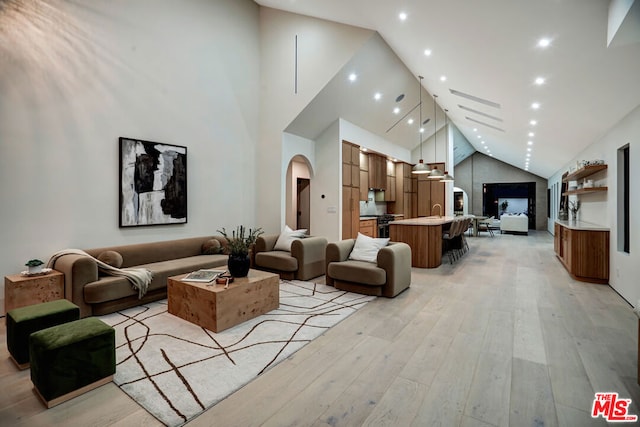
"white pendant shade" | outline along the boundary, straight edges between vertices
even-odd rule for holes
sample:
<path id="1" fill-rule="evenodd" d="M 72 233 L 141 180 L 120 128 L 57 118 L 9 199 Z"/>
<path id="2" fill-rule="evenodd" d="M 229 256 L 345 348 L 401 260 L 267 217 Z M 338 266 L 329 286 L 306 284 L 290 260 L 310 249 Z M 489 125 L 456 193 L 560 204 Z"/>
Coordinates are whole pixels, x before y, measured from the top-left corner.
<path id="1" fill-rule="evenodd" d="M 413 166 L 412 170 L 412 174 L 428 174 L 431 172 L 427 166 L 424 162 L 423 159 L 420 159 L 419 163 Z"/>

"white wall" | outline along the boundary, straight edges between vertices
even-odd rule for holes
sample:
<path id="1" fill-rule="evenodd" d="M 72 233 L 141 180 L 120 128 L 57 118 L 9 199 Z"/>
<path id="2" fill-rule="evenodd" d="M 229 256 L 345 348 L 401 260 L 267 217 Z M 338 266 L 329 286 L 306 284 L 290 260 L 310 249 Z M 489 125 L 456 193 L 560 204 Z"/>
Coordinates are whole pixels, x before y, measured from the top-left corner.
<path id="1" fill-rule="evenodd" d="M 383 138 L 344 119 L 339 119 L 340 139 L 348 141 L 360 146 L 386 155 L 397 160 L 407 162 L 411 162 L 411 155 L 410 151 L 402 147 L 396 145 Z"/>
<path id="2" fill-rule="evenodd" d="M 610 285 L 615 289 L 630 303 L 637 306 L 640 295 L 640 284 L 637 279 L 640 275 L 640 222 L 636 220 L 640 214 L 640 200 L 636 187 L 640 180 L 640 105 L 600 139 L 578 155 L 549 179 L 549 188 L 561 182 L 561 177 L 576 161 L 585 160 L 604 159 L 608 167 L 607 172 L 602 172 L 604 184 L 609 188 L 606 193 L 591 193 L 580 196 L 581 206 L 578 216 L 580 220 L 602 225 L 610 228 Z M 618 170 L 617 163 L 617 150 L 627 144 L 630 144 L 630 181 L 631 189 L 630 212 L 630 238 L 631 246 L 630 255 L 618 251 L 618 242 L 617 237 L 618 227 L 617 220 L 618 192 L 617 179 Z M 548 227 L 549 232 L 553 233 L 553 221 L 549 221 Z"/>
<path id="3" fill-rule="evenodd" d="M 10 37 L 0 48 L 0 195 L 3 202 L 0 206 L 0 272 L 5 275 L 20 272 L 26 259 L 37 258 L 45 260 L 56 250 L 71 247 L 85 248 L 213 234 L 218 227 L 255 224 L 256 142 L 259 134 L 259 7 L 251 0 L 165 0 L 160 7 L 155 0 L 129 2 L 93 1 L 89 4 L 56 0 L 48 0 L 49 7 L 35 10 L 46 15 L 41 19 L 20 15 L 26 11 L 0 9 L 0 25 Z M 120 229 L 118 225 L 118 139 L 122 136 L 188 146 L 188 224 Z"/>
<path id="4" fill-rule="evenodd" d="M 283 155 L 282 140 L 283 131 L 372 35 L 372 31 L 267 8 L 260 8 L 260 56 L 261 60 L 260 79 L 260 113 L 259 142 L 257 154 L 262 166 L 255 183 L 257 189 L 256 200 L 257 221 L 268 233 L 280 231 L 285 217 L 285 186 L 283 173 L 290 159 Z M 314 173 L 311 220 L 315 234 L 321 234 L 314 221 L 314 204 L 324 204 L 313 197 L 320 180 Z M 295 60 L 295 39 L 298 35 L 298 92 L 294 92 Z M 317 163 L 315 170 L 319 172 L 321 165 Z M 326 224 L 320 224 L 320 229 L 325 228 Z M 321 183 L 326 187 L 331 183 Z M 337 166 L 333 164 L 334 173 Z"/>
<path id="5" fill-rule="evenodd" d="M 340 241 L 342 230 L 341 216 L 342 200 L 342 167 L 342 154 L 339 127 L 339 121 L 337 120 L 324 131 L 316 141 L 316 165 L 314 177 L 311 184 L 311 210 L 310 221 L 313 234 L 326 237 L 329 242 Z"/>

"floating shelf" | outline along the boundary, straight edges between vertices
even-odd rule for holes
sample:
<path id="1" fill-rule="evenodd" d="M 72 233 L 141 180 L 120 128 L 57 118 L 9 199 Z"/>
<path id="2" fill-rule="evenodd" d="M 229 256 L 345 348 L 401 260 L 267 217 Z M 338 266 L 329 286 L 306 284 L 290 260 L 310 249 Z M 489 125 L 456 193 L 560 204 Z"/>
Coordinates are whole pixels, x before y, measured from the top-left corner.
<path id="1" fill-rule="evenodd" d="M 574 181 L 578 180 L 591 175 L 600 171 L 607 169 L 608 165 L 589 165 L 575 171 L 569 174 L 562 179 L 563 182 Z M 576 194 L 570 192 L 568 194 Z M 586 189 L 589 190 L 594 190 L 592 189 Z M 598 189 L 594 191 L 599 191 Z"/>
<path id="2" fill-rule="evenodd" d="M 562 192 L 562 196 L 575 195 L 596 192 L 608 191 L 608 187 L 593 187 L 591 188 L 585 188 L 574 190 L 570 190 L 563 193 Z"/>

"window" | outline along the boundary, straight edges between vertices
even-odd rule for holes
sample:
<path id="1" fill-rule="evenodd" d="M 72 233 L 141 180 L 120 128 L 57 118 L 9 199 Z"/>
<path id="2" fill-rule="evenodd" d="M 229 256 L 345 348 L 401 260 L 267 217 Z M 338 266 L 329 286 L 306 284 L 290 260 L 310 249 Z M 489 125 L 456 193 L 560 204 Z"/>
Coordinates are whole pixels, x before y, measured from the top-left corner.
<path id="1" fill-rule="evenodd" d="M 618 189 L 617 196 L 617 222 L 618 226 L 617 231 L 618 250 L 626 253 L 630 253 L 630 184 L 629 182 L 630 168 L 629 143 L 627 145 L 618 149 L 617 162 L 618 175 L 617 180 Z"/>

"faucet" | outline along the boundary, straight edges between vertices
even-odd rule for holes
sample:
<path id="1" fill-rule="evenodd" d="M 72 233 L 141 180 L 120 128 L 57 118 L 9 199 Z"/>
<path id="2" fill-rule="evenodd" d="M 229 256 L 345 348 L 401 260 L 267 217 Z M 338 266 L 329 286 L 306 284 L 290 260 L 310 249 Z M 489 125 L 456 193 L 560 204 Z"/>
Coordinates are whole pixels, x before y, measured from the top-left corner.
<path id="1" fill-rule="evenodd" d="M 436 203 L 436 204 L 433 205 L 431 212 L 431 213 L 433 217 L 433 212 L 436 207 L 440 208 L 439 209 L 439 213 L 438 217 L 441 217 L 442 215 L 442 207 L 441 205 Z"/>

